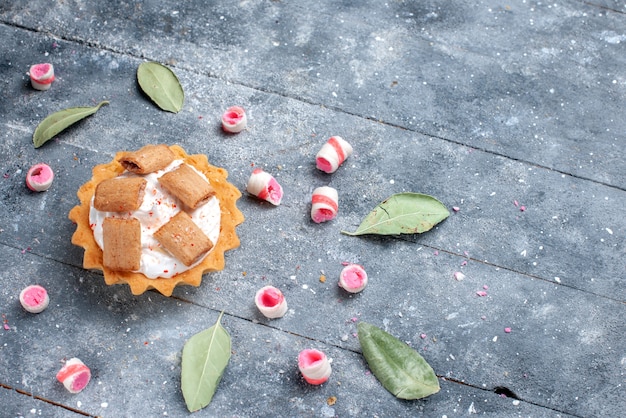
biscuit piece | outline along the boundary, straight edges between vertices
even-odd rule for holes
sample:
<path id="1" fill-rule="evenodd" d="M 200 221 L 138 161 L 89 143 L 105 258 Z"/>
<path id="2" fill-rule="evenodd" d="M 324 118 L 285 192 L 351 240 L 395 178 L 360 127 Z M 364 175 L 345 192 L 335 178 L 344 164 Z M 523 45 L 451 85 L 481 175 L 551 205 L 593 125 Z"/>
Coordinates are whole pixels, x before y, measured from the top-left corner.
<path id="1" fill-rule="evenodd" d="M 187 164 L 181 164 L 177 169 L 168 172 L 159 178 L 159 182 L 168 192 L 176 197 L 191 209 L 195 209 L 205 203 L 215 195 L 215 191 L 205 179 Z"/>
<path id="2" fill-rule="evenodd" d="M 103 223 L 103 265 L 108 268 L 114 271 L 134 271 L 140 269 L 141 249 L 141 225 L 139 220 L 135 218 L 125 219 L 106 217 Z"/>
<path id="3" fill-rule="evenodd" d="M 158 230 L 154 234 L 154 236 L 164 248 L 172 254 L 176 258 L 188 266 L 193 264 L 209 251 L 213 246 L 212 242 L 204 233 L 193 221 L 191 217 L 184 211 L 180 211 Z"/>
<path id="4" fill-rule="evenodd" d="M 96 188 L 94 200 L 94 208 L 100 211 L 109 212 L 131 212 L 139 209 L 143 201 L 145 188 L 147 184 L 146 180 L 140 177 L 120 177 L 105 180 L 98 184 Z"/>
<path id="5" fill-rule="evenodd" d="M 165 168 L 175 159 L 175 155 L 166 144 L 161 144 L 159 145 L 147 145 L 136 151 L 126 153 L 118 160 L 125 169 L 136 174 L 148 174 Z"/>

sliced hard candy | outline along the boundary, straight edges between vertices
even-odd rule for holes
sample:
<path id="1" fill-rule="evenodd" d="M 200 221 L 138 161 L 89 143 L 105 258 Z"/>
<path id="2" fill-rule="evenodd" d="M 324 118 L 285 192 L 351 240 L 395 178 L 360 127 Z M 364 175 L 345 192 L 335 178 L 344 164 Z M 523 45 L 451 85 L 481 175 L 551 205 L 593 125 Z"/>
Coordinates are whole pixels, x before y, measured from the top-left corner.
<path id="1" fill-rule="evenodd" d="M 46 289 L 39 285 L 30 285 L 23 289 L 19 295 L 19 299 L 22 306 L 25 310 L 31 313 L 39 313 L 46 309 L 49 304 L 49 297 Z"/>
<path id="2" fill-rule="evenodd" d="M 319 223 L 328 221 L 333 219 L 336 217 L 338 210 L 338 193 L 336 189 L 328 186 L 317 187 L 313 192 L 312 197 L 311 217 L 314 222 Z"/>
<path id="3" fill-rule="evenodd" d="M 339 285 L 341 287 L 345 290 L 351 293 L 357 293 L 363 290 L 366 286 L 368 282 L 368 278 L 367 274 L 365 270 L 361 265 L 355 264 L 350 264 L 345 266 L 340 274 Z"/>
<path id="4" fill-rule="evenodd" d="M 266 317 L 272 319 L 283 317 L 287 311 L 288 307 L 284 296 L 280 290 L 272 286 L 265 286 L 257 291 L 255 297 L 255 303 L 260 312 Z"/>
<path id="5" fill-rule="evenodd" d="M 316 166 L 318 169 L 327 173 L 334 173 L 343 162 L 352 154 L 353 150 L 352 146 L 349 143 L 339 136 L 331 136 L 328 140 L 322 147 L 316 156 Z"/>
<path id="6" fill-rule="evenodd" d="M 43 163 L 39 163 L 32 166 L 28 171 L 26 177 L 26 184 L 29 189 L 33 191 L 41 192 L 49 189 L 54 179 L 54 174 L 52 169 L 48 165 Z"/>
<path id="7" fill-rule="evenodd" d="M 90 381 L 91 375 L 90 369 L 78 358 L 70 358 L 56 375 L 57 380 L 63 384 L 66 389 L 72 393 L 78 393 L 84 389 Z"/>
<path id="8" fill-rule="evenodd" d="M 300 352 L 298 358 L 298 367 L 304 378 L 309 384 L 319 385 L 327 381 L 332 371 L 330 363 L 326 355 L 321 351 L 314 349 L 305 349 Z"/>
<path id="9" fill-rule="evenodd" d="M 232 106 L 225 111 L 222 116 L 222 126 L 224 131 L 232 133 L 239 133 L 247 127 L 247 119 L 246 114 L 244 109 L 238 106 Z"/>
<path id="10" fill-rule="evenodd" d="M 280 205 L 283 195 L 283 191 L 282 187 L 271 174 L 268 173 L 257 167 L 252 173 L 247 184 L 247 191 L 253 195 L 276 206 Z"/>
<path id="11" fill-rule="evenodd" d="M 41 64 L 37 64 L 30 67 L 29 74 L 31 82 L 32 87 L 37 90 L 44 91 L 49 89 L 51 85 L 55 78 L 54 73 L 54 68 L 52 64 L 48 63 L 43 63 Z"/>

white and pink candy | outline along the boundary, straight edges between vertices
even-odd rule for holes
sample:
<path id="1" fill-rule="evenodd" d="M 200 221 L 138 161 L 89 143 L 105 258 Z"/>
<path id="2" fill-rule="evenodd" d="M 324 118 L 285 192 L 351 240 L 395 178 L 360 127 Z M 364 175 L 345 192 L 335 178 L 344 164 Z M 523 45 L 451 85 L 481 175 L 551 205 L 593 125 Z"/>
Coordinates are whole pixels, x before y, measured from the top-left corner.
<path id="1" fill-rule="evenodd" d="M 33 191 L 41 192 L 49 189 L 54 179 L 54 174 L 52 169 L 48 165 L 43 163 L 39 163 L 32 166 L 28 171 L 26 177 L 26 184 L 29 189 Z"/>
<path id="2" fill-rule="evenodd" d="M 330 363 L 325 353 L 314 349 L 305 349 L 300 352 L 298 358 L 298 367 L 304 378 L 309 384 L 319 385 L 327 381 L 332 371 Z"/>
<path id="3" fill-rule="evenodd" d="M 56 375 L 57 380 L 63 384 L 66 389 L 72 393 L 78 393 L 84 389 L 90 381 L 91 375 L 90 369 L 78 358 L 70 358 Z"/>
<path id="4" fill-rule="evenodd" d="M 46 309 L 49 304 L 49 297 L 46 289 L 39 285 L 30 285 L 25 288 L 20 292 L 19 299 L 20 303 L 24 309 L 28 312 L 33 313 L 39 313 Z"/>
<path id="5" fill-rule="evenodd" d="M 367 274 L 365 270 L 361 265 L 355 264 L 350 264 L 345 266 L 340 274 L 339 282 L 339 286 L 348 292 L 353 293 L 357 293 L 361 291 L 366 287 L 368 282 L 368 278 Z"/>
<path id="6" fill-rule="evenodd" d="M 30 67 L 29 74 L 31 82 L 32 87 L 37 90 L 44 91 L 49 89 L 51 85 L 55 78 L 54 73 L 54 68 L 52 64 L 48 63 L 43 63 L 41 64 L 37 64 Z"/>
<path id="7" fill-rule="evenodd" d="M 312 197 L 311 217 L 314 222 L 319 223 L 328 221 L 333 219 L 336 217 L 338 210 L 338 193 L 336 189 L 328 186 L 317 187 L 313 192 Z"/>
<path id="8" fill-rule="evenodd" d="M 222 126 L 224 131 L 232 133 L 239 133 L 247 127 L 247 119 L 246 114 L 244 109 L 238 106 L 232 106 L 225 111 L 222 116 Z"/>
<path id="9" fill-rule="evenodd" d="M 267 318 L 272 319 L 283 317 L 287 311 L 288 308 L 286 300 L 280 290 L 272 286 L 265 286 L 257 291 L 255 297 L 255 303 L 260 312 Z"/>
<path id="10" fill-rule="evenodd" d="M 349 143 L 339 136 L 331 136 L 316 155 L 316 165 L 318 169 L 327 173 L 334 173 L 343 162 L 352 154 L 353 150 L 352 146 Z"/>
<path id="11" fill-rule="evenodd" d="M 247 184 L 247 191 L 253 195 L 276 206 L 280 205 L 283 195 L 283 190 L 281 186 L 272 175 L 259 168 L 253 170 Z"/>

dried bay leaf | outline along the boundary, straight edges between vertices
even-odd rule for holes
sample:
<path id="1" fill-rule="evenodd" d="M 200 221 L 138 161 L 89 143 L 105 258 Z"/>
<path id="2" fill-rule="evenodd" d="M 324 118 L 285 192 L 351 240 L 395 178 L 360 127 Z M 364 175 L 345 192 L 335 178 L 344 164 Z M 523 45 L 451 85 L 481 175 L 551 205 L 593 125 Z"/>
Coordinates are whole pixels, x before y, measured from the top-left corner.
<path id="1" fill-rule="evenodd" d="M 177 113 L 182 109 L 184 100 L 184 91 L 176 75 L 168 67 L 156 62 L 144 62 L 138 67 L 137 74 L 138 82 L 142 90 L 157 106 L 166 111 Z"/>
<path id="2" fill-rule="evenodd" d="M 440 201 L 431 196 L 423 194 L 410 192 L 405 192 L 392 195 L 373 209 L 364 219 L 355 232 L 340 231 L 345 234 L 353 236 L 369 234 L 387 235 L 410 234 L 426 232 L 449 216 L 449 211 Z"/>
<path id="3" fill-rule="evenodd" d="M 385 388 L 397 398 L 411 400 L 424 398 L 438 392 L 440 388 L 438 379 L 431 367 L 419 353 L 392 335 L 373 325 L 365 322 L 359 322 L 357 327 L 358 337 L 364 356 L 370 369 L 374 375 Z"/>
<path id="4" fill-rule="evenodd" d="M 231 356 L 231 337 L 221 324 L 222 312 L 213 326 L 193 336 L 185 343 L 182 354 L 181 375 L 181 387 L 188 410 L 194 412 L 207 406 L 211 401 Z"/>
<path id="5" fill-rule="evenodd" d="M 33 142 L 35 149 L 40 147 L 59 133 L 75 123 L 95 113 L 104 105 L 110 103 L 107 101 L 101 101 L 98 105 L 91 107 L 77 107 L 65 109 L 54 113 L 46 117 L 37 127 L 33 135 Z"/>

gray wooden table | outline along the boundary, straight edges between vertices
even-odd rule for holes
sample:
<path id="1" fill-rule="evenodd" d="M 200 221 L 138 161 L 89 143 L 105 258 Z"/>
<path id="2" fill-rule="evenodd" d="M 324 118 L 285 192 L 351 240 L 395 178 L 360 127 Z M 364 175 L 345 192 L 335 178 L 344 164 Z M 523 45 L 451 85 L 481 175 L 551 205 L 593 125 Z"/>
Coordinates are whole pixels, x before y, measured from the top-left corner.
<path id="1" fill-rule="evenodd" d="M 321 1 L 53 2 L 18 0 L 0 3 L 0 117 L 0 258 L 3 268 L 0 273 L 0 415 L 9 417 L 122 416 L 187 416 L 180 388 L 181 351 L 186 339 L 214 323 L 220 311 L 232 339 L 232 357 L 212 402 L 196 416 L 455 417 L 477 415 L 499 417 L 619 416 L 625 408 L 626 192 L 626 5 L 615 1 L 500 2 L 490 1 Z M 273 208 L 244 193 L 237 205 L 247 218 L 237 230 L 243 244 L 227 254 L 225 270 L 205 275 L 200 287 L 179 287 L 169 299 L 153 291 L 134 297 L 126 286 L 105 286 L 102 275 L 82 269 L 82 250 L 69 243 L 74 227 L 66 215 L 77 202 L 76 189 L 90 178 L 92 166 L 110 161 L 117 150 L 134 150 L 148 143 L 178 144 L 228 170 L 229 180 L 243 192 L 253 166 L 271 171 L 286 191 L 282 205 Z M 423 400 L 401 401 L 386 391 L 369 371 L 355 334 L 358 321 L 371 322 L 411 345 L 430 363 L 440 379 L 441 391 Z M 339 230 L 354 230 L 376 203 L 405 190 L 437 196 L 451 211 L 450 217 L 428 233 L 395 237 L 348 237 Z M 140 92 L 134 72 L 145 59 L 165 63 L 178 75 L 186 95 L 183 110 L 176 115 L 159 110 Z M 36 150 L 31 142 L 34 128 L 48 114 L 68 107 L 93 105 L 107 99 L 111 104 Z M 354 146 L 354 155 L 332 176 L 316 170 L 313 158 L 327 137 L 340 135 Z M 303 348 L 320 348 L 332 359 L 333 375 L 320 387 L 304 383 L 295 360 Z M 326 184 L 339 190 L 339 216 L 331 222 L 314 225 L 309 216 L 311 191 Z M 252 300 L 257 289 L 269 283 L 284 290 L 290 309 L 284 318 L 269 321 L 260 315 Z M 72 395 L 54 378 L 64 359 L 78 357 L 91 367 L 92 381 L 80 394 Z M 343 261 L 363 264 L 371 279 L 363 293 L 351 296 L 336 286 Z M 51 304 L 41 315 L 27 314 L 17 301 L 20 290 L 33 282 L 48 288 Z M 46 193 L 31 193 L 24 185 L 25 171 L 39 161 L 54 168 L 57 179 Z M 48 92 L 33 91 L 26 73 L 32 63 L 53 62 L 58 77 Z M 248 110 L 249 129 L 235 136 L 221 132 L 219 116 L 231 104 Z M 467 277 L 461 282 L 453 278 L 457 270 Z"/>

